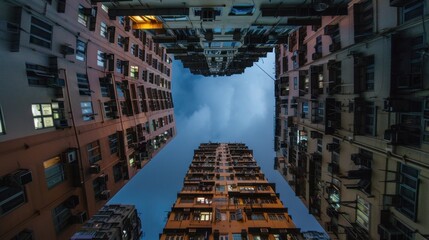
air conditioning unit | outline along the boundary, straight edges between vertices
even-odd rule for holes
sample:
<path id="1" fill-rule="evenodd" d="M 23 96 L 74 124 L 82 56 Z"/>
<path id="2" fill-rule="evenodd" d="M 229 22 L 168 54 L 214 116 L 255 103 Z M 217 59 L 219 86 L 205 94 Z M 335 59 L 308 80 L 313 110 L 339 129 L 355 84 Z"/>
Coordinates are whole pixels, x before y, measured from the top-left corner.
<path id="1" fill-rule="evenodd" d="M 77 149 L 75 148 L 71 148 L 67 149 L 62 155 L 63 157 L 63 161 L 67 163 L 72 163 L 76 161 L 77 159 Z"/>
<path id="2" fill-rule="evenodd" d="M 67 208 L 72 209 L 79 205 L 79 196 L 75 195 L 73 195 L 69 197 L 65 202 L 66 203 L 64 203 Z"/>
<path id="3" fill-rule="evenodd" d="M 28 183 L 32 182 L 32 174 L 30 170 L 26 169 L 21 169 L 17 171 L 11 174 L 11 175 L 16 182 L 21 185 L 24 185 Z"/>
<path id="4" fill-rule="evenodd" d="M 61 45 L 61 54 L 66 55 L 71 55 L 75 54 L 75 49 L 71 47 L 69 46 L 71 45 Z"/>
<path id="5" fill-rule="evenodd" d="M 83 224 L 88 218 L 88 216 L 86 212 L 84 211 L 82 212 L 80 212 L 74 215 L 72 215 L 72 222 L 76 224 Z"/>
<path id="6" fill-rule="evenodd" d="M 89 171 L 91 174 L 95 174 L 100 173 L 101 169 L 101 167 L 97 164 L 93 164 L 92 166 L 91 164 Z"/>
<path id="7" fill-rule="evenodd" d="M 103 183 L 107 183 L 108 179 L 108 175 L 107 174 L 103 174 L 99 176 L 97 177 L 99 178 L 97 178 L 99 182 Z"/>
<path id="8" fill-rule="evenodd" d="M 110 190 L 105 190 L 100 193 L 100 198 L 103 200 L 108 200 L 110 197 Z"/>
<path id="9" fill-rule="evenodd" d="M 69 124 L 67 119 L 63 118 L 59 119 L 54 119 L 54 125 L 56 129 L 61 129 L 70 128 Z"/>

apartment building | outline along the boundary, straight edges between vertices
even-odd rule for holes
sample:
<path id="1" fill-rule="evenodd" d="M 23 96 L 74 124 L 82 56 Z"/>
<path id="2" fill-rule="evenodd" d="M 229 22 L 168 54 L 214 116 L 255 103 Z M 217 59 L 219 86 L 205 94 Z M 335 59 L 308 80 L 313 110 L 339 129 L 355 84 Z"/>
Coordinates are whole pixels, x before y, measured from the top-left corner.
<path id="1" fill-rule="evenodd" d="M 85 223 L 79 231 L 74 234 L 70 239 L 75 240 L 101 239 L 110 240 L 122 239 L 137 240 L 141 239 L 142 234 L 141 227 L 141 220 L 134 205 L 116 205 L 112 204 L 110 205 L 105 205 Z"/>
<path id="2" fill-rule="evenodd" d="M 194 156 L 184 180 L 183 189 L 177 194 L 177 199 L 168 215 L 167 222 L 159 240 L 215 240 L 238 239 L 273 240 L 302 239 L 300 232 L 296 227 L 291 217 L 276 193 L 275 184 L 268 182 L 253 157 L 253 151 L 242 143 L 203 143 L 194 152 Z"/>
<path id="3" fill-rule="evenodd" d="M 0 239 L 67 239 L 90 217 L 95 213 L 155 155 L 176 135 L 171 88 L 171 59 L 164 48 L 153 42 L 151 33 L 130 28 L 130 19 L 126 17 L 109 18 L 106 5 L 81 0 L 29 1 L 7 0 L 0 3 L 0 46 L 1 50 L 0 131 Z"/>
<path id="4" fill-rule="evenodd" d="M 147 1 L 143 4 L 137 0 L 131 1 L 117 1 L 109 4 L 109 16 L 130 16 L 137 23 L 132 27 L 151 29 L 154 42 L 159 43 L 167 48 L 167 53 L 174 54 L 175 58 L 182 61 L 184 67 L 189 68 L 192 73 L 207 76 L 227 76 L 243 73 L 246 67 L 250 67 L 262 57 L 266 56 L 267 52 L 271 52 L 275 45 L 286 43 L 289 32 L 299 25 L 320 25 L 322 16 L 347 14 L 347 1 L 339 0 L 327 1 L 323 0 L 313 1 L 291 0 L 286 1 L 276 0 L 242 0 L 238 1 L 220 0 L 213 1 L 189 0 L 182 1 L 168 0 L 159 1 L 153 0 Z"/>
<path id="5" fill-rule="evenodd" d="M 429 176 L 428 107 L 428 37 L 426 29 L 429 2 L 425 0 L 353 0 L 348 3 L 348 15 L 322 18 L 322 25 L 300 27 L 290 33 L 288 44 L 276 46 L 276 77 L 275 98 L 276 102 L 275 141 L 276 156 L 275 166 L 329 234 L 332 239 L 427 239 L 429 235 L 429 209 L 426 201 L 429 197 L 429 191 L 425 184 Z"/>

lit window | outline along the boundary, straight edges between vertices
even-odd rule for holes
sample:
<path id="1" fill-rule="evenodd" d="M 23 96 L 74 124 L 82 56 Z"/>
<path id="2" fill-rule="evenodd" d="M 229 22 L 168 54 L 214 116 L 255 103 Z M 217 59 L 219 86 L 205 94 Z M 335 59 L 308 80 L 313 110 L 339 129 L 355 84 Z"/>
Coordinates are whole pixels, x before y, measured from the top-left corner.
<path id="1" fill-rule="evenodd" d="M 92 102 L 81 102 L 81 109 L 84 121 L 94 120 L 94 115 L 92 106 Z"/>
<path id="2" fill-rule="evenodd" d="M 0 135 L 5 134 L 5 128 L 3 118 L 2 110 L 0 107 Z"/>
<path id="3" fill-rule="evenodd" d="M 87 25 L 88 20 L 88 16 L 84 13 L 85 9 L 82 5 L 79 5 L 78 14 L 78 22 L 86 27 Z"/>
<path id="4" fill-rule="evenodd" d="M 51 48 L 53 27 L 45 22 L 42 21 L 32 16 L 31 20 L 30 39 L 30 43 L 31 43 L 47 48 Z"/>
<path id="5" fill-rule="evenodd" d="M 86 43 L 78 39 L 77 38 L 76 49 L 76 59 L 80 61 L 84 61 L 85 60 L 86 52 Z"/>
<path id="6" fill-rule="evenodd" d="M 358 195 L 357 198 L 356 222 L 363 228 L 367 230 L 369 230 L 369 226 L 370 210 L 370 203 Z"/>
<path id="7" fill-rule="evenodd" d="M 107 38 L 108 37 L 107 24 L 103 22 L 101 22 L 100 25 L 100 35 L 105 38 Z"/>
<path id="8" fill-rule="evenodd" d="M 118 19 L 119 24 L 124 25 L 125 25 L 125 17 L 123 16 L 119 16 Z"/>
<path id="9" fill-rule="evenodd" d="M 32 104 L 32 112 L 35 129 L 41 129 L 45 128 L 54 127 L 54 119 L 58 119 L 59 117 L 58 115 L 54 114 L 53 115 L 54 110 L 58 110 L 58 104 L 52 104 L 48 103 L 46 104 Z"/>
<path id="10" fill-rule="evenodd" d="M 97 52 L 97 66 L 99 66 L 105 68 L 106 64 L 105 64 L 106 62 L 105 57 L 105 53 L 99 50 Z"/>
<path id="11" fill-rule="evenodd" d="M 201 212 L 199 213 L 194 213 L 194 220 L 201 221 L 211 221 L 212 217 L 212 212 Z"/>
<path id="12" fill-rule="evenodd" d="M 231 9 L 231 11 L 229 15 L 244 16 L 248 15 L 252 15 L 255 10 L 254 5 L 248 4 L 244 4 L 242 5 L 234 5 Z"/>
<path id="13" fill-rule="evenodd" d="M 132 78 L 138 79 L 139 77 L 139 71 L 138 66 L 131 66 L 130 75 Z"/>
<path id="14" fill-rule="evenodd" d="M 50 189 L 55 186 L 64 181 L 65 181 L 65 176 L 62 162 L 61 161 L 60 157 L 55 157 L 53 158 L 43 162 L 45 177 L 47 183 L 48 189 Z"/>
<path id="15" fill-rule="evenodd" d="M 88 159 L 91 164 L 93 164 L 101 160 L 101 153 L 98 139 L 97 141 L 92 142 L 87 145 L 87 147 Z"/>

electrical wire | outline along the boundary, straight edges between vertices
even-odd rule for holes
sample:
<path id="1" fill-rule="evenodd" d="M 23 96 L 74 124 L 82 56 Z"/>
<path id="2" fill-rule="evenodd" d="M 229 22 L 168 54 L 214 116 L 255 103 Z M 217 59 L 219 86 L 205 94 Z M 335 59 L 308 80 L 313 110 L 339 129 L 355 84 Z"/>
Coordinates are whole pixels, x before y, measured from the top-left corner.
<path id="1" fill-rule="evenodd" d="M 261 67 L 257 64 L 259 63 L 255 63 L 256 66 L 260 69 L 268 76 L 274 81 L 276 81 L 276 79 L 275 79 L 267 72 Z"/>

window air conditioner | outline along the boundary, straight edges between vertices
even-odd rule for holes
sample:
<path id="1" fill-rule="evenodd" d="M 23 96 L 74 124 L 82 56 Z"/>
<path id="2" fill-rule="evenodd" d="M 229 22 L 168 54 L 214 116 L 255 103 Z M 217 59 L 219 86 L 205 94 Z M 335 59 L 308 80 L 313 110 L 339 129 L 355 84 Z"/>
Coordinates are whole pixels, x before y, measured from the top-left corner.
<path id="1" fill-rule="evenodd" d="M 26 169 L 21 169 L 17 171 L 13 173 L 12 172 L 12 176 L 15 181 L 21 185 L 24 185 L 28 183 L 32 182 L 32 174 L 30 170 Z"/>
<path id="2" fill-rule="evenodd" d="M 91 165 L 89 170 L 91 174 L 95 174 L 100 173 L 101 169 L 99 165 L 98 164 L 94 164 L 92 165 Z"/>
<path id="3" fill-rule="evenodd" d="M 110 197 L 110 190 L 105 190 L 100 193 L 100 198 L 103 200 L 108 200 Z"/>
<path id="4" fill-rule="evenodd" d="M 87 214 L 84 210 L 83 212 L 80 212 L 75 215 L 72 215 L 72 222 L 78 224 L 83 224 L 88 218 Z"/>
<path id="5" fill-rule="evenodd" d="M 76 161 L 77 159 L 77 149 L 75 148 L 70 148 L 66 150 L 63 154 L 63 158 L 64 162 L 68 163 L 72 163 Z"/>
<path id="6" fill-rule="evenodd" d="M 75 54 L 75 49 L 71 47 L 68 45 L 61 45 L 61 53 L 64 55 L 71 55 Z"/>
<path id="7" fill-rule="evenodd" d="M 26 200 L 24 192 L 21 188 L 10 187 L 6 186 L 1 186 L 0 189 L 0 216 L 12 210 L 22 204 L 24 204 Z"/>

